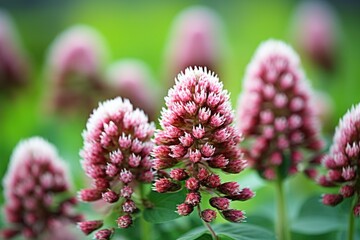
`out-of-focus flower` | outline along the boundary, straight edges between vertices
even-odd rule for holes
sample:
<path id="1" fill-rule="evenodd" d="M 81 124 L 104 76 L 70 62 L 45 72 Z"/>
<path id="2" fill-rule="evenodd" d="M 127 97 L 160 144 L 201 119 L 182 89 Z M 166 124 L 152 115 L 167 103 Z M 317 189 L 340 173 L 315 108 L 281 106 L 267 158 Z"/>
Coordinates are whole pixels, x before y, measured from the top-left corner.
<path id="1" fill-rule="evenodd" d="M 201 200 L 201 192 L 206 191 L 215 193 L 222 197 L 215 197 L 210 199 L 210 204 L 220 211 L 228 209 L 231 197 L 237 195 L 242 191 L 236 182 L 221 183 L 220 177 L 213 170 L 218 169 L 228 173 L 239 173 L 246 167 L 246 162 L 242 157 L 239 147 L 240 136 L 232 126 L 233 116 L 228 93 L 215 75 L 202 68 L 187 68 L 184 73 L 178 75 L 174 87 L 169 90 L 168 95 L 165 99 L 166 106 L 163 110 L 160 122 L 162 129 L 155 134 L 155 146 L 153 151 L 154 161 L 154 167 L 158 170 L 176 167 L 170 171 L 169 177 L 162 177 L 156 180 L 154 186 L 155 190 L 161 193 L 179 190 L 183 181 L 188 192 L 184 203 L 178 205 L 177 212 L 181 215 L 185 216 L 191 213 Z M 216 218 L 216 213 L 212 210 L 204 210 L 200 215 L 204 221 L 209 222 Z M 225 218 L 230 221 L 236 219 L 229 217 Z"/>
<path id="2" fill-rule="evenodd" d="M 326 127 L 330 124 L 333 117 L 334 109 L 334 103 L 332 99 L 326 92 L 320 91 L 314 91 L 314 102 L 313 100 L 314 105 L 313 109 L 316 116 L 319 120 L 324 129 Z"/>
<path id="3" fill-rule="evenodd" d="M 126 98 L 130 100 L 134 106 L 144 110 L 145 113 L 149 116 L 151 120 L 155 120 L 158 109 L 159 104 L 157 98 L 158 94 L 157 91 L 159 90 L 154 87 L 154 81 L 149 68 L 145 63 L 139 60 L 131 59 L 127 59 L 129 60 L 124 60 L 114 63 L 108 68 L 107 75 L 109 86 L 108 92 L 115 96 L 121 96 L 122 98 Z"/>
<path id="4" fill-rule="evenodd" d="M 330 72 L 335 67 L 336 61 L 336 55 L 338 44 L 338 20 L 335 11 L 329 3 L 325 1 L 302 1 L 297 7 L 296 9 L 292 26 L 292 34 L 297 46 L 315 63 L 320 67 Z"/>
<path id="5" fill-rule="evenodd" d="M 27 140 L 21 141 L 15 149 L 11 158 L 10 165 L 3 181 L 5 196 L 5 215 L 7 220 L 10 225 L 7 229 L 2 230 L 1 234 L 6 240 L 21 234 L 24 238 L 39 239 L 45 239 L 50 234 L 58 232 L 59 225 L 63 228 L 63 238 L 57 234 L 53 234 L 55 239 L 66 239 L 64 236 L 68 234 L 66 229 L 64 223 L 74 223 L 82 219 L 81 215 L 74 213 L 73 208 L 77 200 L 71 197 L 66 197 L 66 193 L 70 190 L 70 183 L 67 174 L 67 169 L 53 145 L 39 137 L 34 137 Z"/>
<path id="6" fill-rule="evenodd" d="M 6 90 L 11 87 L 16 87 L 21 86 L 27 83 L 28 79 L 28 72 L 29 68 L 28 63 L 25 56 L 17 35 L 15 27 L 10 17 L 7 13 L 0 9 L 0 89 Z"/>
<path id="7" fill-rule="evenodd" d="M 57 110 L 79 109 L 84 108 L 90 111 L 95 105 L 103 93 L 104 84 L 102 73 L 102 66 L 105 60 L 106 54 L 104 41 L 97 31 L 87 26 L 75 26 L 70 28 L 57 37 L 50 48 L 48 53 L 46 78 L 50 81 L 51 89 L 51 96 L 53 107 Z"/>
<path id="8" fill-rule="evenodd" d="M 147 117 L 142 110 L 138 109 L 134 110 L 132 105 L 129 100 L 118 97 L 117 98 L 100 103 L 98 108 L 94 110 L 87 123 L 86 128 L 83 134 L 84 142 L 84 146 L 81 152 L 82 161 L 82 165 L 86 173 L 93 181 L 93 186 L 88 189 L 84 189 L 79 192 L 79 197 L 82 201 L 91 202 L 102 199 L 105 203 L 112 204 L 119 203 L 122 209 L 118 210 L 119 216 L 117 221 L 120 228 L 128 228 L 132 223 L 132 214 L 136 212 L 138 208 L 135 203 L 132 196 L 134 191 L 140 184 L 151 183 L 153 179 L 153 173 L 151 169 L 150 153 L 153 147 L 151 140 L 154 131 L 154 127 L 153 123 L 149 123 Z M 106 231 L 100 230 L 95 236 L 99 236 Z M 89 221 L 82 223 L 78 223 L 88 226 Z M 98 225 L 91 229 L 95 230 L 100 227 Z M 90 233 L 86 229 L 82 232 Z"/>
<path id="9" fill-rule="evenodd" d="M 327 173 L 318 179 L 319 184 L 326 187 L 335 187 L 339 188 L 338 194 L 327 194 L 323 195 L 322 202 L 327 205 L 334 206 L 340 203 L 345 198 L 355 198 L 354 215 L 356 216 L 360 216 L 360 186 L 359 188 L 360 178 L 359 172 L 360 164 L 359 160 L 360 158 L 360 137 L 359 133 L 360 129 L 360 104 L 352 107 L 343 117 L 339 122 L 339 124 L 336 129 L 333 139 L 333 143 L 330 149 L 330 153 L 323 158 L 322 164 L 327 169 Z"/>
<path id="10" fill-rule="evenodd" d="M 305 163 L 302 151 L 306 149 L 310 153 L 316 153 L 321 149 L 323 144 L 319 136 L 319 127 L 315 118 L 313 106 L 310 99 L 312 96 L 305 77 L 300 67 L 300 61 L 298 56 L 290 47 L 281 41 L 269 40 L 260 45 L 248 67 L 244 81 L 243 92 L 240 96 L 238 108 L 238 124 L 240 132 L 242 132 L 247 140 L 250 140 L 246 153 L 252 163 L 254 168 L 257 169 L 261 176 L 267 179 L 274 179 L 278 177 L 278 170 L 280 166 L 285 170 L 282 175 L 292 174 L 298 171 L 298 166 L 300 162 Z"/>
<path id="11" fill-rule="evenodd" d="M 226 57 L 227 51 L 224 36 L 225 36 L 222 21 L 219 15 L 211 9 L 203 6 L 196 6 L 183 10 L 175 19 L 170 34 L 168 45 L 165 51 L 165 68 L 168 72 L 166 74 L 166 86 L 172 86 L 174 77 L 180 72 L 185 70 L 188 67 L 198 66 L 201 67 L 205 67 L 215 72 L 220 73 L 222 72 L 223 62 Z"/>

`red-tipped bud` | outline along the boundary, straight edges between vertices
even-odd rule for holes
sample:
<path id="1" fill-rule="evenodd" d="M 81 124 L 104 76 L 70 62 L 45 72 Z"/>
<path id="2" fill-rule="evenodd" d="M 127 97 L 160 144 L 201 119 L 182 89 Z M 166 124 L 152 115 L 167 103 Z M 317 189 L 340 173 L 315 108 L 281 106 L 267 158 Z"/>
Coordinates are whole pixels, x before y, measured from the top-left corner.
<path id="1" fill-rule="evenodd" d="M 97 189 L 82 189 L 78 194 L 78 196 L 81 201 L 90 202 L 95 201 L 101 199 L 102 195 L 101 191 Z"/>
<path id="2" fill-rule="evenodd" d="M 226 195 L 230 195 L 230 196 L 239 194 L 240 193 L 239 184 L 236 182 L 227 182 L 222 184 L 217 188 L 217 189 L 222 193 Z"/>
<path id="3" fill-rule="evenodd" d="M 104 193 L 102 193 L 102 198 L 105 202 L 112 203 L 117 202 L 119 198 L 119 195 L 113 191 L 111 190 L 108 191 Z"/>
<path id="4" fill-rule="evenodd" d="M 343 197 L 346 198 L 353 196 L 355 192 L 355 188 L 353 186 L 347 185 L 345 185 L 341 187 L 340 192 Z"/>
<path id="5" fill-rule="evenodd" d="M 322 203 L 326 205 L 332 206 L 336 206 L 337 205 L 341 202 L 343 201 L 343 196 L 339 194 L 324 194 L 322 197 Z"/>
<path id="6" fill-rule="evenodd" d="M 202 168 L 198 171 L 197 178 L 199 181 L 204 181 L 209 175 L 209 173 L 206 169 Z"/>
<path id="7" fill-rule="evenodd" d="M 193 206 L 197 206 L 200 202 L 201 201 L 201 197 L 199 193 L 195 192 L 191 192 L 187 194 L 185 201 L 186 204 L 189 204 Z"/>
<path id="8" fill-rule="evenodd" d="M 245 201 L 250 199 L 255 195 L 253 191 L 251 189 L 247 188 L 243 188 L 240 192 L 239 194 L 230 196 L 226 196 L 230 199 L 233 200 Z"/>
<path id="9" fill-rule="evenodd" d="M 124 198 L 131 198 L 132 192 L 133 194 L 133 189 L 129 186 L 124 186 L 120 191 L 120 196 Z"/>
<path id="10" fill-rule="evenodd" d="M 180 185 L 174 182 L 169 179 L 165 178 L 161 178 L 156 181 L 154 185 L 155 185 L 155 190 L 160 193 L 170 192 L 179 190 L 181 187 Z"/>
<path id="11" fill-rule="evenodd" d="M 211 174 L 213 175 L 208 176 L 205 181 L 204 181 L 201 183 L 207 187 L 212 188 L 216 188 L 220 186 L 221 182 L 221 180 L 219 176 L 215 174 Z"/>
<path id="12" fill-rule="evenodd" d="M 241 222 L 245 219 L 245 215 L 244 215 L 243 211 L 239 210 L 229 209 L 230 210 L 226 210 L 222 211 L 222 214 L 225 219 L 231 222 Z"/>
<path id="13" fill-rule="evenodd" d="M 177 213 L 182 216 L 186 216 L 190 214 L 193 210 L 193 206 L 189 204 L 183 203 L 179 205 L 177 205 Z"/>
<path id="14" fill-rule="evenodd" d="M 209 202 L 211 206 L 219 210 L 224 210 L 228 209 L 230 204 L 230 200 L 226 198 L 220 197 L 214 197 L 210 199 Z"/>
<path id="15" fill-rule="evenodd" d="M 175 180 L 180 181 L 184 180 L 189 177 L 188 176 L 188 175 L 184 169 L 178 168 L 180 169 L 174 169 L 170 171 L 170 177 Z"/>
<path id="16" fill-rule="evenodd" d="M 198 190 L 200 186 L 199 182 L 196 178 L 192 177 L 190 178 L 187 180 L 186 179 L 185 185 L 188 190 L 192 191 L 196 191 Z"/>
<path id="17" fill-rule="evenodd" d="M 208 162 L 209 166 L 215 168 L 224 168 L 228 165 L 229 161 L 230 160 L 226 159 L 223 155 L 219 155 L 213 158 L 209 161 Z"/>
<path id="18" fill-rule="evenodd" d="M 233 173 L 236 174 L 241 172 L 246 166 L 246 162 L 244 160 L 240 160 L 240 159 L 238 160 L 233 160 L 229 162 L 224 170 L 225 171 L 229 173 Z"/>
<path id="19" fill-rule="evenodd" d="M 137 210 L 137 208 L 135 202 L 130 199 L 128 199 L 123 203 L 122 208 L 125 213 L 132 213 Z"/>
<path id="20" fill-rule="evenodd" d="M 93 221 L 89 221 L 79 222 L 78 221 L 77 226 L 84 234 L 88 235 L 94 231 L 98 229 L 103 226 L 103 221 L 99 220 L 95 220 Z"/>
<path id="21" fill-rule="evenodd" d="M 133 179 L 134 177 L 132 173 L 126 169 L 123 169 L 120 173 L 120 179 L 119 177 L 120 181 L 121 181 L 126 184 L 130 183 Z"/>
<path id="22" fill-rule="evenodd" d="M 114 229 L 104 229 L 100 230 L 96 232 L 94 237 L 96 238 L 94 239 L 101 240 L 109 240 L 114 231 Z"/>
<path id="23" fill-rule="evenodd" d="M 201 214 L 201 218 L 206 222 L 212 222 L 215 218 L 216 220 L 216 212 L 214 210 L 208 209 L 206 209 L 202 211 Z"/>
<path id="24" fill-rule="evenodd" d="M 124 215 L 122 216 L 117 219 L 117 223 L 119 228 L 127 228 L 131 226 L 133 222 L 132 217 L 129 215 Z"/>

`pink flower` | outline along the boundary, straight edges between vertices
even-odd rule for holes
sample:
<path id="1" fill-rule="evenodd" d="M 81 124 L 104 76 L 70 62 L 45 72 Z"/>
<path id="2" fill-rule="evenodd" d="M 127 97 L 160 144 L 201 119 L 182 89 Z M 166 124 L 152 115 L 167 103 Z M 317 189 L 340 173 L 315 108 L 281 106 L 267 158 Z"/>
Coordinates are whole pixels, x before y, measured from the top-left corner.
<path id="1" fill-rule="evenodd" d="M 152 75 L 148 66 L 143 62 L 139 60 L 133 59 L 129 59 L 123 60 L 111 64 L 107 71 L 108 91 L 114 96 L 121 96 L 130 100 L 134 106 L 144 110 L 151 120 L 154 120 L 157 116 L 159 105 L 157 95 L 158 95 L 157 90 L 154 86 L 154 81 Z"/>
<path id="2" fill-rule="evenodd" d="M 225 35 L 222 20 L 218 14 L 209 8 L 196 6 L 198 7 L 191 7 L 178 14 L 174 21 L 171 29 L 167 46 L 165 50 L 165 69 L 169 70 L 166 74 L 167 78 L 173 80 L 177 73 L 183 71 L 188 67 L 197 66 L 206 68 L 218 73 L 221 72 L 227 51 L 224 37 Z M 174 83 L 173 82 L 169 82 L 170 86 Z"/>
<path id="3" fill-rule="evenodd" d="M 3 181 L 5 197 L 5 215 L 10 227 L 1 232 L 1 236 L 8 239 L 20 234 L 27 238 L 42 238 L 48 234 L 57 232 L 57 226 L 66 223 L 74 223 L 82 219 L 81 215 L 75 214 L 73 209 L 76 204 L 76 200 L 72 198 L 65 198 L 59 202 L 55 201 L 56 196 L 63 196 L 70 191 L 70 182 L 67 173 L 68 170 L 63 161 L 59 156 L 54 146 L 40 137 L 33 137 L 19 143 L 14 150 L 11 158 L 9 167 Z M 66 228 L 63 229 L 66 233 Z"/>
<path id="4" fill-rule="evenodd" d="M 12 87 L 22 86 L 28 82 L 28 75 L 29 65 L 27 61 L 26 57 L 20 43 L 16 29 L 9 14 L 1 9 L 0 11 L 0 89 L 5 90 Z"/>
<path id="5" fill-rule="evenodd" d="M 328 2 L 322 1 L 303 1 L 297 6 L 294 17 L 294 22 L 292 26 L 293 32 L 293 37 L 301 51 L 305 53 L 314 63 L 325 70 L 330 71 L 335 67 L 336 61 L 336 53 L 338 45 L 339 36 L 338 29 L 338 19 L 335 10 Z"/>
<path id="6" fill-rule="evenodd" d="M 165 99 L 167 106 L 163 110 L 160 122 L 162 128 L 155 133 L 155 146 L 153 151 L 154 161 L 154 166 L 157 170 L 175 167 L 168 175 L 158 179 L 155 183 L 155 190 L 159 192 L 169 192 L 179 190 L 181 181 L 189 192 L 184 203 L 179 205 L 177 209 L 179 214 L 185 216 L 191 213 L 195 207 L 200 203 L 202 190 L 206 190 L 217 194 L 225 199 L 221 203 L 211 204 L 220 210 L 225 209 L 224 205 L 229 205 L 231 200 L 225 198 L 241 192 L 239 185 L 235 182 L 221 183 L 220 177 L 212 171 L 216 169 L 229 173 L 239 173 L 245 168 L 246 162 L 242 157 L 238 144 L 241 140 L 240 136 L 232 126 L 233 118 L 228 92 L 223 89 L 223 85 L 215 75 L 201 68 L 187 68 L 184 73 L 179 74 L 174 87 L 170 89 L 168 95 Z M 206 211 L 203 215 L 203 220 L 212 221 L 216 216 L 212 211 Z"/>
<path id="7" fill-rule="evenodd" d="M 323 186 L 328 187 L 339 187 L 339 194 L 324 194 L 323 197 L 322 202 L 327 205 L 334 206 L 340 203 L 345 198 L 355 198 L 354 214 L 358 216 L 358 210 L 360 206 L 360 189 L 358 184 L 360 180 L 359 169 L 360 165 L 359 161 L 360 155 L 360 138 L 359 134 L 360 126 L 360 104 L 359 104 L 349 109 L 339 122 L 335 132 L 329 154 L 322 159 L 323 166 L 327 171 L 327 173 L 319 178 L 318 183 Z"/>
<path id="8" fill-rule="evenodd" d="M 48 53 L 47 66 L 47 77 L 51 84 L 51 99 L 53 106 L 56 110 L 76 110 L 84 108 L 89 111 L 94 107 L 96 102 L 100 100 L 105 84 L 103 81 L 102 70 L 106 55 L 105 45 L 103 40 L 97 31 L 87 26 L 73 26 L 57 37 L 50 48 Z"/>
<path id="9" fill-rule="evenodd" d="M 153 147 L 151 140 L 154 130 L 154 123 L 149 123 L 147 117 L 142 110 L 134 109 L 129 100 L 118 97 L 99 104 L 98 108 L 94 110 L 87 123 L 86 129 L 83 133 L 84 142 L 84 146 L 80 154 L 83 159 L 82 165 L 86 173 L 94 182 L 92 188 L 81 190 L 79 196 L 82 201 L 95 201 L 101 199 L 106 203 L 111 204 L 120 203 L 121 209 L 118 224 L 121 228 L 129 227 L 132 222 L 132 218 L 131 214 L 137 210 L 137 206 L 132 199 L 132 195 L 136 187 L 140 184 L 150 183 L 153 179 L 153 174 L 151 170 L 150 153 Z"/>
<path id="10" fill-rule="evenodd" d="M 238 121 L 239 131 L 243 133 L 246 139 L 253 141 L 245 152 L 247 156 L 252 163 L 254 168 L 258 170 L 261 176 L 267 179 L 273 179 L 278 177 L 276 169 L 280 166 L 290 166 L 285 170 L 285 174 L 292 174 L 298 171 L 298 164 L 304 161 L 302 153 L 305 149 L 310 153 L 317 153 L 321 149 L 323 145 L 318 133 L 319 129 L 311 102 L 312 96 L 305 77 L 300 67 L 300 61 L 298 56 L 290 47 L 281 41 L 269 40 L 260 45 L 248 67 L 244 80 L 243 93 L 240 95 L 238 109 Z"/>

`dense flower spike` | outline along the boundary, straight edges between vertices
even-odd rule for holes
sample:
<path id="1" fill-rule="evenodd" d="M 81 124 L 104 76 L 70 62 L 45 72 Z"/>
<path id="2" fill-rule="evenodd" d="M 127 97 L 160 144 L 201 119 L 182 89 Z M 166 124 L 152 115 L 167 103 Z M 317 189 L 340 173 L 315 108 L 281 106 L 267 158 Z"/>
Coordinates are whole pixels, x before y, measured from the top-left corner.
<path id="1" fill-rule="evenodd" d="M 193 6 L 181 12 L 175 19 L 170 33 L 168 45 L 165 51 L 165 69 L 169 72 L 166 74 L 168 86 L 172 86 L 173 82 L 168 81 L 170 79 L 172 80 L 176 74 L 184 70 L 188 67 L 194 66 L 205 67 L 217 73 L 221 73 L 224 61 L 227 53 L 225 35 L 222 20 L 218 14 L 211 9 L 201 6 Z"/>
<path id="2" fill-rule="evenodd" d="M 154 83 L 152 75 L 150 70 L 148 66 L 143 62 L 139 60 L 133 59 L 124 60 L 118 61 L 110 65 L 107 71 L 107 78 L 109 87 L 108 92 L 115 96 L 121 96 L 130 100 L 134 106 L 139 108 L 143 110 L 148 115 L 151 120 L 154 120 L 158 111 L 157 91 L 154 87 Z"/>
<path id="3" fill-rule="evenodd" d="M 12 21 L 10 16 L 4 11 L 0 9 L 0 89 L 5 91 L 12 87 L 16 87 L 21 86 L 27 83 L 28 79 L 28 70 L 29 66 L 26 58 L 21 47 L 20 40 L 17 35 L 15 27 Z"/>
<path id="4" fill-rule="evenodd" d="M 223 85 L 216 76 L 204 68 L 186 68 L 185 73 L 179 74 L 174 87 L 170 89 L 168 95 L 165 99 L 167 108 L 163 110 L 161 120 L 161 129 L 155 133 L 155 146 L 153 151 L 154 161 L 154 167 L 158 170 L 172 168 L 167 176 L 159 178 L 155 183 L 155 190 L 161 193 L 175 191 L 180 188 L 180 182 L 183 182 L 188 193 L 184 203 L 178 205 L 177 212 L 181 215 L 185 216 L 191 213 L 195 207 L 200 205 L 202 191 L 207 191 L 215 193 L 222 197 L 210 199 L 211 205 L 221 211 L 228 208 L 233 196 L 241 193 L 240 185 L 235 182 L 221 183 L 220 177 L 212 171 L 218 169 L 228 173 L 238 173 L 243 170 L 246 164 L 238 147 L 241 137 L 232 126 L 233 116 L 227 91 L 223 90 Z M 202 219 L 207 222 L 211 222 L 216 216 L 216 212 L 209 209 L 199 213 Z"/>
<path id="5" fill-rule="evenodd" d="M 282 166 L 286 166 L 285 170 L 282 175 L 287 175 L 297 172 L 299 162 L 303 161 L 302 153 L 303 149 L 317 153 L 322 147 L 322 142 L 318 134 L 319 127 L 315 117 L 313 107 L 310 103 L 311 94 L 307 84 L 307 81 L 300 67 L 300 60 L 296 53 L 287 45 L 281 41 L 269 40 L 260 45 L 260 46 L 248 67 L 244 82 L 243 92 L 239 99 L 238 114 L 239 129 L 244 135 L 247 140 L 253 140 L 246 152 L 247 156 L 262 177 L 270 180 L 278 177 L 277 170 Z"/>
<path id="6" fill-rule="evenodd" d="M 39 239 L 44 239 L 47 234 L 51 235 L 58 231 L 57 226 L 67 223 L 74 223 L 81 220 L 81 216 L 74 213 L 73 208 L 77 201 L 71 197 L 67 198 L 62 197 L 60 202 L 54 199 L 58 196 L 66 196 L 70 188 L 70 183 L 67 174 L 67 168 L 59 157 L 57 152 L 53 145 L 39 137 L 34 137 L 20 142 L 15 149 L 12 155 L 9 167 L 3 182 L 5 197 L 5 215 L 10 227 L 1 232 L 2 237 L 9 239 L 17 235 L 22 234 L 24 238 Z M 63 231 L 67 232 L 65 226 Z"/>
<path id="7" fill-rule="evenodd" d="M 336 54 L 339 43 L 339 33 L 338 29 L 339 21 L 335 9 L 331 6 L 329 2 L 323 1 L 302 1 L 297 7 L 295 12 L 293 25 L 291 27 L 293 31 L 293 37 L 301 51 L 302 51 L 317 65 L 325 70 L 330 71 L 335 67 L 337 57 Z"/>
<path id="8" fill-rule="evenodd" d="M 66 110 L 79 109 L 83 108 L 89 111 L 95 106 L 96 102 L 100 100 L 104 85 L 102 73 L 102 66 L 106 57 L 106 53 L 104 41 L 98 32 L 90 27 L 78 25 L 70 28 L 56 38 L 49 50 L 47 62 L 47 77 L 50 82 L 51 88 L 51 102 L 56 110 Z"/>
<path id="9" fill-rule="evenodd" d="M 80 154 L 83 160 L 82 165 L 86 173 L 94 182 L 92 188 L 80 190 L 79 196 L 82 201 L 95 201 L 101 199 L 105 203 L 111 204 L 120 203 L 121 209 L 119 213 L 121 215 L 118 219 L 118 226 L 122 228 L 126 228 L 130 226 L 132 222 L 132 218 L 131 214 L 137 211 L 137 207 L 134 201 L 132 200 L 134 189 L 138 184 L 149 183 L 153 180 L 153 174 L 151 170 L 150 153 L 154 145 L 150 140 L 153 135 L 154 127 L 153 123 L 149 123 L 146 115 L 139 109 L 134 110 L 132 105 L 128 99 L 117 98 L 100 103 L 98 108 L 94 110 L 87 123 L 86 129 L 83 133 L 84 142 L 84 146 Z M 95 235 L 98 236 L 111 232 L 101 230 Z"/>
<path id="10" fill-rule="evenodd" d="M 359 216 L 360 198 L 360 161 L 359 163 L 360 155 L 360 104 L 357 105 L 352 107 L 343 117 L 339 122 L 339 124 L 336 129 L 333 139 L 333 143 L 330 149 L 330 153 L 322 159 L 322 164 L 327 170 L 326 175 L 320 177 L 318 181 L 320 185 L 327 187 L 339 187 L 339 194 L 324 194 L 322 200 L 323 203 L 327 205 L 334 206 L 340 203 L 345 198 L 355 197 L 354 215 Z"/>

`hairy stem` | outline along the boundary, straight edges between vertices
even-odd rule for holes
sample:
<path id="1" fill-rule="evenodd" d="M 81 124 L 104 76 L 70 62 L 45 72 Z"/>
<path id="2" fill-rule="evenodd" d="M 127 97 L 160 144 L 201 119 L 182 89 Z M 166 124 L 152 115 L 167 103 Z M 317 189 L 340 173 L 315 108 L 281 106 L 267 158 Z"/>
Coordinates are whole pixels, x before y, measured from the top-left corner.
<path id="1" fill-rule="evenodd" d="M 283 186 L 283 180 L 279 175 L 275 186 L 276 190 L 276 194 L 277 212 L 277 216 L 276 229 L 278 237 L 279 240 L 289 240 L 291 239 L 288 224 L 288 222 L 286 210 L 286 204 Z"/>
<path id="2" fill-rule="evenodd" d="M 202 220 L 204 224 L 208 229 L 210 232 L 212 236 L 212 239 L 214 240 L 218 240 L 218 237 L 213 229 L 210 224 Z M 201 209 L 199 204 L 197 207 L 198 213 L 200 218 L 202 219 L 201 216 Z"/>

